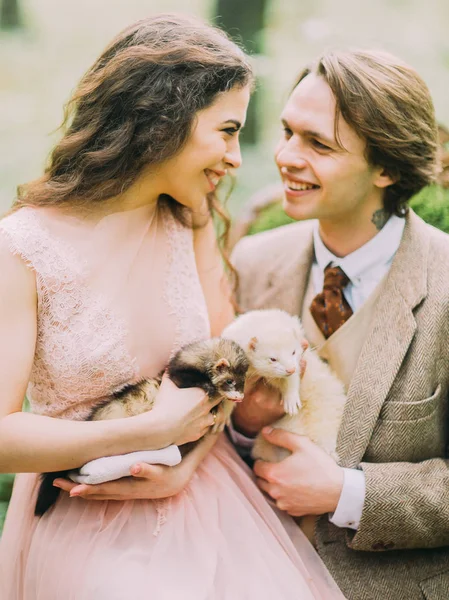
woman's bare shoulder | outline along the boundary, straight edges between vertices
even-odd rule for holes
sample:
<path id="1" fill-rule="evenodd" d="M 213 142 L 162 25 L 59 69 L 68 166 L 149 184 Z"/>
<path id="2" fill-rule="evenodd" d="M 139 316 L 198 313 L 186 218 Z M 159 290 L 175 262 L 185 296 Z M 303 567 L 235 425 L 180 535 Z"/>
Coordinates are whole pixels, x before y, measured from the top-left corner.
<path id="1" fill-rule="evenodd" d="M 27 265 L 25 259 L 13 249 L 5 238 L 0 229 L 0 307 L 4 308 L 8 305 L 18 302 L 21 307 L 32 301 L 35 305 L 36 297 L 36 279 L 34 271 Z"/>

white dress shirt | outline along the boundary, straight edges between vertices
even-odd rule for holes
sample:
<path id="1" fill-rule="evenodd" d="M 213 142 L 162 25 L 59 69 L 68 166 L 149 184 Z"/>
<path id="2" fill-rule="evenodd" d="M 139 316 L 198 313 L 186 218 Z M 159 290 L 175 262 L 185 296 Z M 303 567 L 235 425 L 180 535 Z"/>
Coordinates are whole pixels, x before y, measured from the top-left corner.
<path id="1" fill-rule="evenodd" d="M 321 239 L 319 232 L 319 222 L 315 223 L 313 234 L 315 256 L 311 271 L 312 282 L 316 295 L 322 291 L 324 279 L 324 269 L 329 265 L 338 266 L 343 270 L 350 280 L 343 293 L 354 313 L 360 308 L 388 272 L 396 252 L 400 244 L 405 225 L 405 219 L 393 215 L 375 237 L 358 249 L 343 258 L 337 257 L 326 248 Z M 344 468 L 344 482 L 338 505 L 335 512 L 329 516 L 330 521 L 339 527 L 358 529 L 361 517 L 365 495 L 365 477 L 362 470 Z M 241 454 L 249 453 L 254 441 L 238 432 L 230 425 L 229 430 L 230 436 L 235 445 L 241 448 Z"/>

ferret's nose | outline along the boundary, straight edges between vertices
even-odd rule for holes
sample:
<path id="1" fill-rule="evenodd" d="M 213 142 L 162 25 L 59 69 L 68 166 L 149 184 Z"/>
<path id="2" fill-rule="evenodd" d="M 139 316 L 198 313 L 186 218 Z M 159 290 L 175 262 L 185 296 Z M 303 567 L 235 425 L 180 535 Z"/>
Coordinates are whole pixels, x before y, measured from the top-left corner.
<path id="1" fill-rule="evenodd" d="M 226 395 L 227 398 L 237 403 L 242 402 L 244 397 L 244 394 L 240 392 L 236 391 L 232 392 L 228 392 Z"/>
<path id="2" fill-rule="evenodd" d="M 286 369 L 286 373 L 289 375 L 291 375 L 296 371 L 296 367 L 292 367 L 288 369 Z"/>

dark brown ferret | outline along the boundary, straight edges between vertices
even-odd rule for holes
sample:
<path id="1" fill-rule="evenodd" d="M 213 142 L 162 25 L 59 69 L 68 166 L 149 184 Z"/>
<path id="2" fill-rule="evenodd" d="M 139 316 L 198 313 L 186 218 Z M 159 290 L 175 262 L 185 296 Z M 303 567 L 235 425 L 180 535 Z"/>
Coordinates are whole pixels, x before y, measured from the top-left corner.
<path id="1" fill-rule="evenodd" d="M 166 370 L 168 375 L 178 388 L 198 387 L 204 390 L 212 401 L 222 396 L 222 401 L 215 411 L 217 416 L 213 431 L 221 431 L 227 423 L 235 403 L 243 400 L 244 383 L 249 364 L 246 354 L 236 342 L 227 339 L 213 338 L 208 340 L 189 344 L 178 351 L 170 361 Z M 127 385 L 115 393 L 110 398 L 93 408 L 86 420 L 101 420 L 123 418 L 137 415 L 152 409 L 161 383 L 162 373 L 157 378 L 145 379 L 135 384 Z M 43 473 L 35 507 L 35 516 L 41 516 L 56 502 L 60 490 L 52 485 L 54 480 L 61 477 L 66 478 L 69 471 Z M 183 455 L 192 448 L 194 444 L 186 444 L 180 449 Z"/>

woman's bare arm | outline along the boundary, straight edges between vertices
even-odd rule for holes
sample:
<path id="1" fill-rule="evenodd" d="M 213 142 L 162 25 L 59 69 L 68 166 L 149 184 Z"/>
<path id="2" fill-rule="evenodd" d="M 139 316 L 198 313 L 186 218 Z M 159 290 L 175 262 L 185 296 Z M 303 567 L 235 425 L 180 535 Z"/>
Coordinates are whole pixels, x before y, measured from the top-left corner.
<path id="1" fill-rule="evenodd" d="M 218 435 L 209 433 L 200 442 L 182 461 L 179 465 L 173 467 L 140 463 L 133 466 L 130 470 L 131 477 L 124 478 L 119 480 L 96 485 L 77 484 L 67 479 L 56 479 L 54 484 L 72 496 L 78 496 L 92 500 L 158 499 L 165 498 L 178 494 L 187 486 L 201 462 L 207 455 L 216 442 Z"/>
<path id="2" fill-rule="evenodd" d="M 203 435 L 212 422 L 212 417 L 209 413 L 211 405 L 200 389 L 180 390 L 165 386 L 168 402 L 162 402 L 152 411 L 132 418 L 93 422 L 78 422 L 25 413 L 21 409 L 34 358 L 37 329 L 37 301 L 35 275 L 19 257 L 13 255 L 0 244 L 0 472 L 44 472 L 76 468 L 95 458 L 145 449 L 157 449 L 187 439 L 196 439 Z M 177 405 L 175 409 L 175 394 Z"/>

